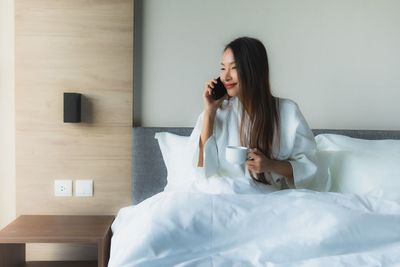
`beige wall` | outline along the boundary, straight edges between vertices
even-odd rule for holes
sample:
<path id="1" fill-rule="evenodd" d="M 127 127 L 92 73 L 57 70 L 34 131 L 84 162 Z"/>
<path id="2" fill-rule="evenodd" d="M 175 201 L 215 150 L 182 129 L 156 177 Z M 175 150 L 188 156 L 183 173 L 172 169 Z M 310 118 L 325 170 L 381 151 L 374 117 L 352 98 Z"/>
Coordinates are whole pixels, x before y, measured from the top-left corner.
<path id="1" fill-rule="evenodd" d="M 14 95 L 14 0 L 1 0 L 0 3 L 0 126 L 0 214 L 0 228 L 4 227 L 8 223 L 15 218 L 15 128 Z"/>
<path id="2" fill-rule="evenodd" d="M 15 87 L 16 109 L 16 154 L 17 214 L 116 214 L 120 208 L 130 204 L 132 105 L 133 9 L 133 0 L 98 1 L 76 0 L 16 0 L 16 19 L 15 23 L 16 41 L 16 83 Z M 96 258 L 96 251 L 93 247 L 79 246 L 64 247 L 30 246 L 27 253 L 30 260 L 73 259 Z M 92 179 L 94 183 L 94 197 L 86 198 L 70 197 L 62 198 L 54 196 L 54 179 Z M 83 94 L 82 113 L 83 122 L 77 124 L 63 123 L 63 92 L 77 92 Z"/>
<path id="3" fill-rule="evenodd" d="M 201 92 L 204 81 L 218 75 L 220 55 L 225 44 L 235 37 L 247 35 L 261 39 L 267 47 L 270 60 L 272 89 L 276 95 L 290 98 L 298 102 L 312 128 L 400 129 L 398 120 L 400 92 L 400 54 L 398 50 L 400 46 L 400 1 L 390 0 L 373 1 L 369 0 L 344 0 L 332 1 L 310 0 L 301 1 L 295 0 L 234 0 L 228 1 L 216 0 L 141 0 L 143 8 L 139 14 L 136 34 L 141 37 L 136 44 L 141 49 L 135 51 L 142 56 L 135 58 L 140 64 L 135 73 L 135 121 L 147 126 L 192 126 L 202 108 Z"/>

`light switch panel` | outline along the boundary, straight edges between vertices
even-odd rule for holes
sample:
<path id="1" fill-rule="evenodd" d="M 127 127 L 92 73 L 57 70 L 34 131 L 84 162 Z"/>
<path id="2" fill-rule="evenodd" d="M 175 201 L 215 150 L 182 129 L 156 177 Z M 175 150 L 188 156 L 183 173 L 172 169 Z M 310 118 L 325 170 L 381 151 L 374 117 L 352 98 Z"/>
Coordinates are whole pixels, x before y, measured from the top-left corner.
<path id="1" fill-rule="evenodd" d="M 92 197 L 93 195 L 93 180 L 76 180 L 75 183 L 75 196 L 80 197 Z"/>

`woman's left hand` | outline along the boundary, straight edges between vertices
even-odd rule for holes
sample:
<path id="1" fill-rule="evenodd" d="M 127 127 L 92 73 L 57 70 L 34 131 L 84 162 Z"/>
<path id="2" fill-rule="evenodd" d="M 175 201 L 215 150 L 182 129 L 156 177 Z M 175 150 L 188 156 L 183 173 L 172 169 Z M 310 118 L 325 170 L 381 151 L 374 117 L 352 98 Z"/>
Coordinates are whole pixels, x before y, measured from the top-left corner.
<path id="1" fill-rule="evenodd" d="M 253 172 L 258 174 L 259 173 L 267 172 L 269 169 L 270 159 L 266 157 L 263 153 L 256 148 L 253 149 L 250 149 L 249 153 L 248 151 L 248 158 L 249 158 L 246 162 L 247 167 L 249 171 Z"/>

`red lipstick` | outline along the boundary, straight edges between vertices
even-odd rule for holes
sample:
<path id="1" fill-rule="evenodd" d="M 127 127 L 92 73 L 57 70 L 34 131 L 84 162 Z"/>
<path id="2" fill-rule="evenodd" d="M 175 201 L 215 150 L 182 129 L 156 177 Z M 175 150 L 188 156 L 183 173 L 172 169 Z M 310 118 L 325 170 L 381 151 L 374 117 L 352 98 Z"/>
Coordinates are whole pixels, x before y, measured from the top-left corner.
<path id="1" fill-rule="evenodd" d="M 236 86 L 236 83 L 227 83 L 223 85 L 225 86 L 226 89 L 231 89 Z"/>

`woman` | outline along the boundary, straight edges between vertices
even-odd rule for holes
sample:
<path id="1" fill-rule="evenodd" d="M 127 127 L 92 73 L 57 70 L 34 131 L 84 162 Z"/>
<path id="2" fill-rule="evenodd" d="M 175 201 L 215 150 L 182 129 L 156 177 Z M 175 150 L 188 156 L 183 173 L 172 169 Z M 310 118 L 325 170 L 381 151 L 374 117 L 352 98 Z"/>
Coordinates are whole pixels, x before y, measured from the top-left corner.
<path id="1" fill-rule="evenodd" d="M 282 188 L 306 188 L 310 187 L 317 170 L 314 162 L 316 145 L 313 134 L 301 113 L 296 103 L 290 100 L 278 98 L 272 95 L 270 86 L 268 60 L 265 47 L 259 40 L 247 37 L 242 37 L 234 40 L 226 46 L 222 55 L 220 77 L 227 90 L 227 96 L 215 101 L 210 95 L 217 80 L 210 80 L 206 82 L 203 95 L 204 109 L 190 138 L 198 141 L 198 147 L 195 158 L 198 169 L 207 177 L 216 176 L 224 176 L 235 177 L 240 176 L 251 177 L 254 181 L 264 184 Z M 224 154 L 226 145 L 240 145 L 250 148 L 245 166 L 236 166 L 229 163 L 225 160 Z"/>

